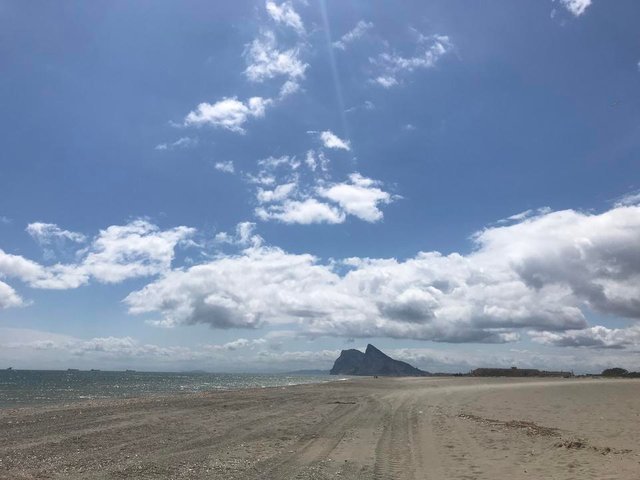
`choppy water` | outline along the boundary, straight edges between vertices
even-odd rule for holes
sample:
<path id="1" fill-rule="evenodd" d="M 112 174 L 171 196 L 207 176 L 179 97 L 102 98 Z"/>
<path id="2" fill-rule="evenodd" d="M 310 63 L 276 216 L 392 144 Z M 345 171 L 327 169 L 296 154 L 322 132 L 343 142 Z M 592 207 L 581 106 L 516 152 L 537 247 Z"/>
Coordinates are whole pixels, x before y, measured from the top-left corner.
<path id="1" fill-rule="evenodd" d="M 129 398 L 145 396 L 262 387 L 269 387 L 324 382 L 331 378 L 327 375 L 260 374 L 168 373 L 142 372 L 81 371 L 2 370 L 0 374 L 0 408 L 50 404 L 62 404 L 94 399 Z"/>

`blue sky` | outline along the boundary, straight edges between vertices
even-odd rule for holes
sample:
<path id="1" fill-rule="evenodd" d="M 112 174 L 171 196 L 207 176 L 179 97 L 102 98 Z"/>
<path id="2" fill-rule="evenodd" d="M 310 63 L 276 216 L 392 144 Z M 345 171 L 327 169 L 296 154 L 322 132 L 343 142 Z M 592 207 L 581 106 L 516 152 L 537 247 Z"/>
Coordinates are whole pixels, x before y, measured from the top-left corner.
<path id="1" fill-rule="evenodd" d="M 488 364 L 591 369 L 618 364 L 634 368 L 639 347 L 640 221 L 639 138 L 640 47 L 637 36 L 638 2 L 585 0 L 465 2 L 450 1 L 380 2 L 311 0 L 235 2 L 0 2 L 1 121 L 0 204 L 0 362 L 16 366 L 237 370 L 281 370 L 329 366 L 339 350 L 371 342 L 426 369 L 455 371 Z"/>

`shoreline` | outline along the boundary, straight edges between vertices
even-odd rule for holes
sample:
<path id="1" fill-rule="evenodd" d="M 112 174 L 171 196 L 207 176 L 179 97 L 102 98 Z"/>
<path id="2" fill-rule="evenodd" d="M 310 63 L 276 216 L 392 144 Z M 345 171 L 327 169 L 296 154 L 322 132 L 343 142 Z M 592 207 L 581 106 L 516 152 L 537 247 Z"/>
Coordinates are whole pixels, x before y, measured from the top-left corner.
<path id="1" fill-rule="evenodd" d="M 520 379 L 455 377 L 383 378 L 357 377 L 320 383 L 122 399 L 107 399 L 78 404 L 0 409 L 0 479 L 34 479 L 47 478 L 84 479 L 136 478 L 149 479 L 281 479 L 368 478 L 380 479 L 511 478 L 540 478 L 631 479 L 640 464 L 640 449 L 634 445 L 640 435 L 640 379 Z"/>
<path id="2" fill-rule="evenodd" d="M 184 385 L 177 384 L 157 390 L 142 390 L 135 383 L 128 385 L 121 391 L 122 384 L 116 380 L 113 384 L 105 383 L 100 384 L 101 391 L 86 389 L 86 385 L 77 386 L 75 395 L 70 394 L 60 398 L 53 397 L 42 400 L 31 400 L 15 401 L 21 395 L 27 396 L 41 394 L 46 391 L 46 387 L 40 386 L 40 392 L 29 387 L 21 391 L 19 384 L 8 383 L 9 387 L 14 387 L 16 391 L 13 401 L 3 399 L 0 394 L 0 411 L 28 408 L 54 407 L 64 405 L 70 406 L 90 402 L 98 402 L 171 396 L 180 396 L 212 392 L 237 391 L 255 389 L 288 387 L 299 385 L 326 383 L 339 380 L 336 376 L 324 375 L 278 374 L 219 374 L 215 373 L 209 374 L 203 373 L 194 378 L 189 378 Z M 45 373 L 67 374 L 66 370 L 13 370 L 12 372 L 26 372 L 33 374 Z M 225 383 L 224 377 L 239 377 L 239 380 L 248 379 L 250 383 L 234 382 Z M 185 375 L 191 377 L 189 373 L 171 372 L 167 375 Z M 98 373 L 119 374 L 126 372 L 112 371 L 102 371 Z M 121 393 L 118 395 L 103 395 L 109 390 Z M 165 372 L 149 372 L 160 377 L 168 374 Z M 223 379 L 221 384 L 216 385 L 216 380 Z M 262 377 L 267 381 L 263 384 L 259 383 Z M 204 387 L 198 382 L 206 380 Z M 89 371 L 82 371 L 83 374 L 93 374 Z M 194 380 L 199 381 L 195 384 L 188 384 Z M 147 372 L 138 372 L 144 376 Z M 145 379 L 140 379 L 144 386 Z M 54 382 L 52 388 L 58 387 Z M 72 376 L 79 372 L 72 372 Z"/>

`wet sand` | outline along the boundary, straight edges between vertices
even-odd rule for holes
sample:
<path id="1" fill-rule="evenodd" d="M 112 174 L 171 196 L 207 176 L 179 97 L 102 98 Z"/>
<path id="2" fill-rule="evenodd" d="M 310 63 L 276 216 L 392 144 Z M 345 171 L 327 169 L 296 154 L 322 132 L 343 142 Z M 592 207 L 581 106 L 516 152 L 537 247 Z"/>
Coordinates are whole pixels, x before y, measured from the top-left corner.
<path id="1" fill-rule="evenodd" d="M 428 378 L 382 379 L 364 378 L 325 384 L 118 401 L 0 411 L 0 478 L 8 479 L 398 479 L 640 479 L 640 380 Z"/>

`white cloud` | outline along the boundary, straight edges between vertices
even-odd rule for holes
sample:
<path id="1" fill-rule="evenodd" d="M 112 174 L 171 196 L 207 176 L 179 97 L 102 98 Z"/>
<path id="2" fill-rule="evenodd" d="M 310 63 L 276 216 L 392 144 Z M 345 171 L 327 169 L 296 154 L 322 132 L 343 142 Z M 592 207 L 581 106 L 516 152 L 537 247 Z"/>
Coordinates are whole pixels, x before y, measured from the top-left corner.
<path id="1" fill-rule="evenodd" d="M 347 45 L 362 37 L 369 29 L 373 28 L 373 23 L 360 20 L 353 29 L 342 36 L 340 40 L 333 42 L 333 47 L 338 49 L 345 50 Z"/>
<path id="2" fill-rule="evenodd" d="M 83 234 L 61 229 L 56 224 L 35 222 L 28 225 L 26 229 L 27 233 L 40 245 L 43 250 L 43 255 L 46 260 L 52 260 L 56 259 L 59 253 L 65 253 L 70 244 L 84 243 L 87 239 Z"/>
<path id="3" fill-rule="evenodd" d="M 427 69 L 435 67 L 438 61 L 445 55 L 453 50 L 453 45 L 448 36 L 439 35 L 435 35 L 430 37 L 421 36 L 418 43 L 420 50 L 417 54 L 411 57 L 404 57 L 396 53 L 382 53 L 376 58 L 371 58 L 370 61 L 381 69 L 381 72 L 373 78 L 372 82 L 377 84 L 385 88 L 390 88 L 399 84 L 398 77 L 406 72 L 412 72 L 418 69 Z"/>
<path id="4" fill-rule="evenodd" d="M 258 206 L 254 211 L 257 218 L 263 221 L 273 220 L 285 223 L 309 224 L 324 223 L 335 224 L 344 222 L 348 214 L 370 222 L 380 220 L 382 216 L 379 206 L 390 202 L 396 198 L 381 189 L 380 182 L 364 177 L 358 173 L 351 174 L 347 182 L 329 182 L 329 161 L 321 148 L 317 151 L 308 150 L 303 161 L 293 156 L 270 157 L 257 162 L 259 168 L 256 173 L 246 175 L 246 180 L 251 183 L 257 185 L 255 193 Z M 327 131 L 321 133 L 321 137 L 328 145 L 349 147 L 347 142 Z M 320 133 L 315 131 L 309 131 L 315 135 Z M 304 164 L 308 169 L 300 169 Z"/>
<path id="5" fill-rule="evenodd" d="M 369 222 L 375 222 L 383 219 L 383 213 L 378 207 L 379 203 L 387 204 L 392 201 L 392 196 L 378 187 L 379 183 L 371 179 L 362 176 L 358 173 L 354 173 L 350 175 L 350 183 L 338 183 L 328 187 L 320 188 L 318 192 L 320 196 L 331 200 L 339 204 L 342 209 L 347 213 Z"/>
<path id="6" fill-rule="evenodd" d="M 336 208 L 312 198 L 300 201 L 287 199 L 283 203 L 266 207 L 260 207 L 256 209 L 255 213 L 257 217 L 264 221 L 271 220 L 275 220 L 289 224 L 301 224 L 305 225 L 319 223 L 326 223 L 333 224 L 345 222 L 345 214 Z"/>
<path id="7" fill-rule="evenodd" d="M 110 336 L 85 339 L 35 330 L 0 327 L 0 364 L 7 364 L 19 368 L 37 368 L 44 364 L 57 368 L 79 367 L 84 369 L 92 367 L 120 369 L 132 367 L 157 370 L 159 365 L 168 371 L 179 369 L 202 368 L 234 372 L 288 370 L 303 368 L 323 368 L 328 370 L 340 352 L 336 350 L 304 351 L 283 351 L 278 339 L 281 332 L 274 332 L 262 338 L 240 338 L 220 344 L 206 344 L 190 347 L 172 345 L 166 346 L 144 343 L 130 337 L 120 337 Z"/>
<path id="8" fill-rule="evenodd" d="M 4 224 L 7 225 L 11 223 L 12 221 L 9 217 L 1 215 L 0 216 L 0 224 Z"/>
<path id="9" fill-rule="evenodd" d="M 312 150 L 308 150 L 306 155 L 305 158 L 305 163 L 308 167 L 310 170 L 315 171 L 318 165 L 318 161 L 316 159 L 315 152 Z"/>
<path id="10" fill-rule="evenodd" d="M 19 307 L 25 305 L 22 299 L 13 288 L 4 282 L 0 281 L 0 309 L 8 308 L 13 307 Z"/>
<path id="11" fill-rule="evenodd" d="M 388 75 L 382 75 L 384 76 L 379 76 L 374 79 L 373 82 L 385 88 L 390 88 L 397 85 L 399 83 L 394 76 Z"/>
<path id="12" fill-rule="evenodd" d="M 320 137 L 323 143 L 326 148 L 335 149 L 340 149 L 348 151 L 351 149 L 349 141 L 340 138 L 331 131 L 327 130 L 320 133 Z"/>
<path id="13" fill-rule="evenodd" d="M 276 186 L 273 190 L 265 190 L 259 187 L 256 196 L 259 203 L 281 202 L 290 197 L 297 187 L 297 183 L 293 182 Z"/>
<path id="14" fill-rule="evenodd" d="M 582 15 L 591 4 L 593 0 L 559 0 L 562 5 L 571 13 L 576 17 Z"/>
<path id="15" fill-rule="evenodd" d="M 251 118 L 259 118 L 264 117 L 265 112 L 265 108 L 271 104 L 272 100 L 259 97 L 252 97 L 245 103 L 237 99 L 237 97 L 225 98 L 213 104 L 206 103 L 202 103 L 198 105 L 197 109 L 191 112 L 185 117 L 184 124 L 187 126 L 196 126 L 209 125 L 226 129 L 238 133 L 244 133 L 243 125 Z"/>
<path id="16" fill-rule="evenodd" d="M 303 78 L 308 65 L 302 62 L 299 57 L 299 49 L 298 47 L 283 51 L 279 50 L 274 33 L 270 31 L 265 31 L 248 46 L 245 52 L 245 56 L 248 64 L 245 74 L 249 80 L 256 82 L 260 82 L 280 76 L 284 76 L 295 83 L 298 80 Z M 284 89 L 292 91 L 296 88 L 291 84 Z"/>
<path id="17" fill-rule="evenodd" d="M 144 220 L 136 220 L 126 225 L 120 226 L 111 226 L 104 230 L 94 239 L 88 252 L 81 262 L 80 270 L 100 282 L 107 283 L 117 283 L 129 278 L 154 275 L 164 272 L 170 268 L 177 244 L 195 234 L 195 229 L 182 226 L 162 231 L 156 226 Z"/>
<path id="18" fill-rule="evenodd" d="M 640 191 L 629 193 L 616 200 L 615 207 L 628 206 L 640 205 Z"/>
<path id="19" fill-rule="evenodd" d="M 58 240 L 66 240 L 77 243 L 82 243 L 86 241 L 86 236 L 80 233 L 61 229 L 55 224 L 39 222 L 29 223 L 26 229 L 28 234 L 41 245 L 48 245 Z"/>
<path id="20" fill-rule="evenodd" d="M 91 242 L 88 247 L 76 252 L 77 263 L 63 264 L 59 263 L 49 266 L 44 266 L 20 256 L 8 254 L 0 249 L 0 277 L 10 277 L 19 279 L 34 288 L 51 289 L 64 289 L 75 288 L 87 284 L 92 278 L 101 283 L 118 283 L 130 278 L 156 275 L 170 269 L 176 246 L 187 239 L 195 233 L 194 229 L 182 226 L 163 231 L 156 226 L 144 220 L 136 220 L 124 225 L 111 226 L 101 231 Z"/>
<path id="21" fill-rule="evenodd" d="M 179 149 L 183 149 L 195 147 L 198 143 L 197 138 L 186 137 L 182 137 L 174 142 L 170 143 L 165 143 L 159 144 L 154 147 L 155 150 L 163 151 L 168 150 Z"/>
<path id="22" fill-rule="evenodd" d="M 287 80 L 282 86 L 279 93 L 279 99 L 281 100 L 301 90 L 300 84 L 294 80 Z"/>
<path id="23" fill-rule="evenodd" d="M 294 9 L 292 4 L 289 0 L 284 2 L 279 5 L 272 1 L 267 1 L 265 5 L 267 12 L 276 23 L 283 24 L 292 28 L 299 34 L 304 34 L 305 30 L 304 25 L 300 16 Z"/>
<path id="24" fill-rule="evenodd" d="M 226 232 L 219 232 L 214 239 L 216 243 L 224 243 L 244 247 L 251 245 L 256 247 L 262 244 L 263 240 L 259 235 L 255 234 L 255 230 L 256 224 L 252 222 L 241 222 L 236 225 L 235 235 L 231 235 Z"/>
<path id="25" fill-rule="evenodd" d="M 548 207 L 542 207 L 537 209 L 529 209 L 525 211 L 512 215 L 506 218 L 501 219 L 496 222 L 498 224 L 503 224 L 508 223 L 519 222 L 529 218 L 550 213 L 551 209 Z"/>
<path id="26" fill-rule="evenodd" d="M 18 255 L 9 254 L 0 249 L 0 278 L 4 278 L 8 277 L 15 278 L 28 283 L 34 282 L 46 276 L 47 274 L 45 267 L 33 261 Z"/>
<path id="27" fill-rule="evenodd" d="M 280 167 L 291 168 L 289 169 L 296 170 L 300 166 L 300 162 L 294 157 L 285 155 L 280 157 L 269 157 L 258 161 L 258 166 L 266 170 L 274 170 Z"/>
<path id="28" fill-rule="evenodd" d="M 352 258 L 342 263 L 348 272 L 338 275 L 333 263 L 323 264 L 314 256 L 288 253 L 277 248 L 261 246 L 247 249 L 239 255 L 227 256 L 184 270 L 174 270 L 126 298 L 132 313 L 159 313 L 166 325 L 203 323 L 218 327 L 255 327 L 265 324 L 277 325 L 296 324 L 308 335 L 325 335 L 355 338 L 379 336 L 453 342 L 507 342 L 516 340 L 521 329 L 552 332 L 588 329 L 585 314 L 594 312 L 640 320 L 640 249 L 640 207 L 619 207 L 600 214 L 581 213 L 571 210 L 552 212 L 523 220 L 513 225 L 490 227 L 474 235 L 475 250 L 468 255 L 422 252 L 407 260 Z M 315 218 L 298 205 L 290 210 L 301 217 L 293 221 L 310 223 Z M 356 181 L 361 186 L 370 185 L 370 179 Z M 335 220 L 342 220 L 337 210 Z"/>
<path id="29" fill-rule="evenodd" d="M 214 168 L 219 171 L 232 174 L 235 172 L 235 168 L 233 162 L 231 161 L 225 161 L 221 162 L 217 162 L 214 164 Z"/>
<path id="30" fill-rule="evenodd" d="M 535 342 L 547 345 L 566 347 L 579 347 L 610 348 L 619 349 L 631 346 L 635 347 L 640 346 L 640 325 L 636 325 L 628 328 L 609 328 L 602 326 L 595 326 L 580 330 L 569 330 L 565 332 L 531 331 L 529 334 Z"/>

